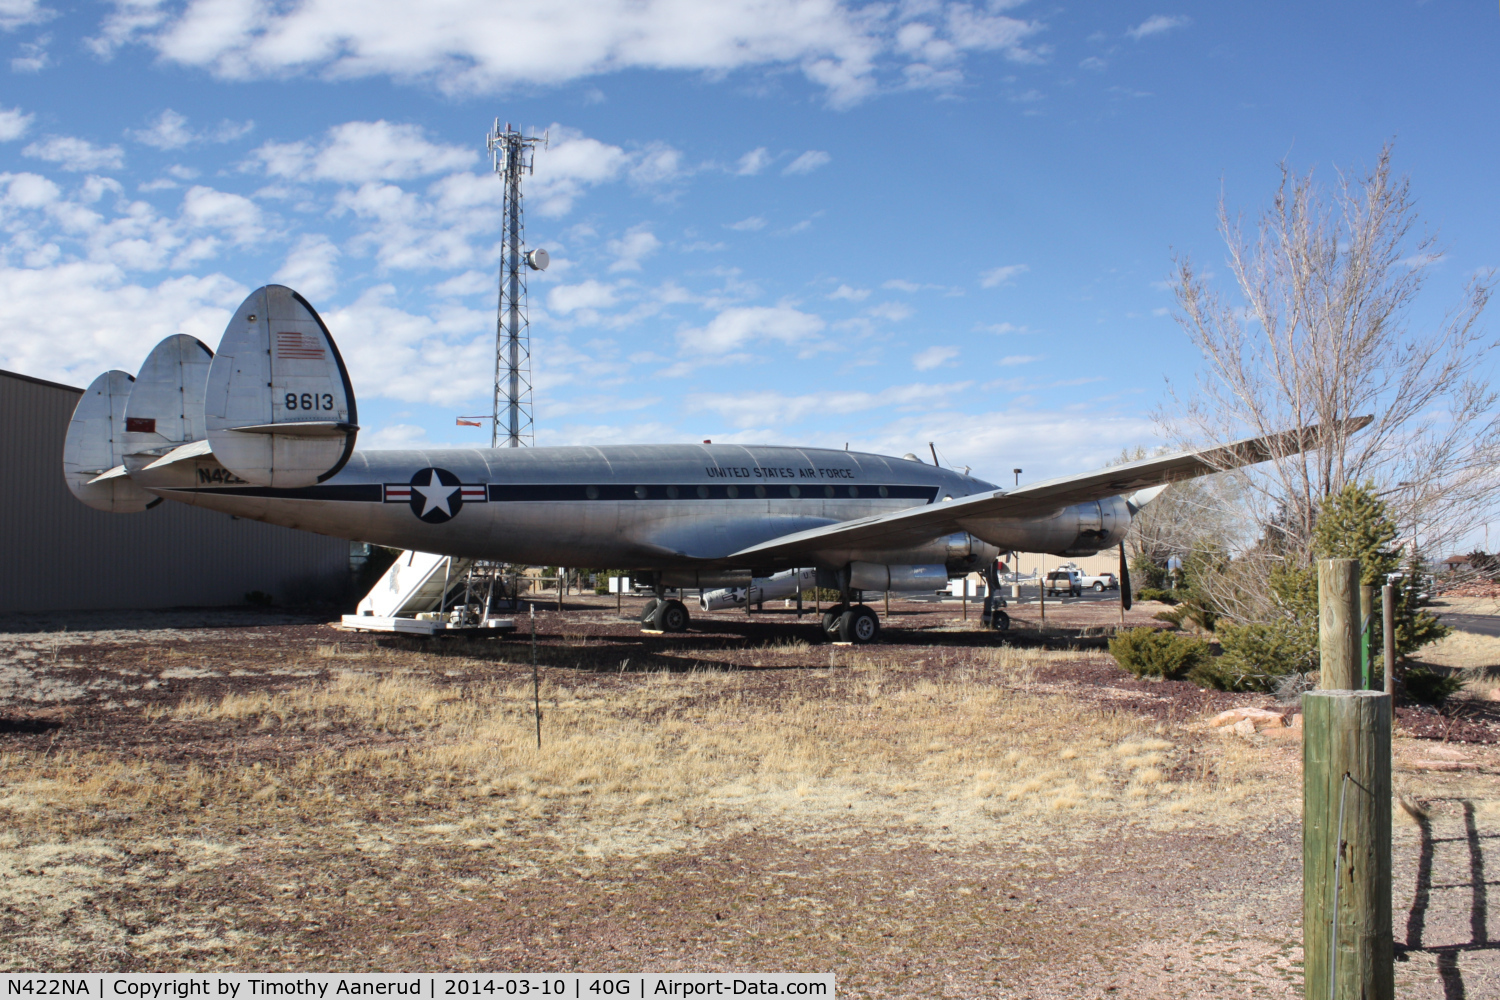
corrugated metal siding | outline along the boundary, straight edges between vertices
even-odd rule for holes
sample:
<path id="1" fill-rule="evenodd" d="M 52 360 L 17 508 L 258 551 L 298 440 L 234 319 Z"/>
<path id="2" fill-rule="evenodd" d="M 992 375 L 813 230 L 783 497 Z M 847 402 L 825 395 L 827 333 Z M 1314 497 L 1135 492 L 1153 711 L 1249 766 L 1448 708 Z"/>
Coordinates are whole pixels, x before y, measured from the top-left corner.
<path id="1" fill-rule="evenodd" d="M 285 599 L 320 594 L 341 597 L 348 580 L 348 542 L 167 502 L 143 513 L 119 515 L 95 511 L 74 499 L 63 480 L 61 458 L 67 426 L 81 390 L 0 371 L 0 611 L 15 611 L 234 605 L 243 603 L 246 592 L 257 590 Z"/>

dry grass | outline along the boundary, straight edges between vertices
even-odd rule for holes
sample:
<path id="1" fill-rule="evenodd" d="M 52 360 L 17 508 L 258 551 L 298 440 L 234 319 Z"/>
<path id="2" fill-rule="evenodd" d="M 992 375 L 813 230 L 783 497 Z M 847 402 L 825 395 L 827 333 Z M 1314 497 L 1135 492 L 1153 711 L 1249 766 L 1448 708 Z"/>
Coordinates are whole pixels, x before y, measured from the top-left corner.
<path id="1" fill-rule="evenodd" d="M 1500 637 L 1490 636 L 1454 630 L 1448 637 L 1419 649 L 1414 658 L 1425 663 L 1457 669 L 1476 670 L 1500 666 Z"/>
<path id="2" fill-rule="evenodd" d="M 1087 656 L 1010 648 L 815 648 L 794 640 L 745 649 L 736 668 L 713 647 L 621 652 L 596 640 L 543 650 L 543 747 L 536 748 L 529 665 L 494 658 L 530 650 L 479 644 L 360 646 L 328 642 L 240 657 L 223 673 L 242 678 L 227 695 L 158 698 L 130 715 L 144 732 L 90 753 L 34 747 L 0 757 L 0 968 L 319 968 L 318 927 L 359 916 L 393 928 L 410 900 L 462 909 L 472 894 L 498 901 L 521 893 L 565 924 L 578 900 L 626 898 L 645 915 L 671 914 L 686 857 L 705 870 L 697 892 L 717 907 L 759 907 L 757 920 L 783 928 L 786 966 L 826 968 L 845 954 L 843 916 L 889 895 L 884 886 L 796 872 L 806 850 L 836 871 L 843 851 L 871 851 L 904 887 L 863 923 L 858 954 L 896 963 L 894 948 L 959 947 L 974 925 L 1008 915 L 1015 896 L 983 899 L 974 886 L 1114 849 L 1120 838 L 1201 827 L 1238 836 L 1295 818 L 1296 802 L 1251 743 L 1233 740 L 1191 750 L 1183 730 L 1081 699 L 1038 674 Z M 337 946 L 362 969 L 438 961 L 349 931 Z M 1053 939 L 1052 922 L 1078 919 L 1070 909 L 1008 925 L 1012 933 Z M 661 946 L 683 939 L 678 917 L 656 916 Z M 753 862 L 729 859 L 711 882 L 707 861 L 745 848 L 752 844 Z M 200 666 L 193 657 L 155 649 L 149 654 L 174 669 Z M 453 968 L 495 953 L 463 947 L 444 958 Z M 558 880 L 601 878 L 607 889 L 553 889 Z M 1099 948 L 1116 940 L 1101 903 Z M 633 917 L 599 924 L 621 934 Z M 843 890 L 845 901 L 809 902 Z M 533 938 L 532 956 L 552 940 Z"/>
<path id="3" fill-rule="evenodd" d="M 747 692 L 745 674 L 706 669 L 629 675 L 629 684 L 608 690 L 550 679 L 542 684 L 543 746 L 537 749 L 529 684 L 446 685 L 407 671 L 347 670 L 332 681 L 284 691 L 232 694 L 215 701 L 189 700 L 155 714 L 167 740 L 176 723 L 223 722 L 270 735 L 285 731 L 337 733 L 340 747 L 281 762 L 186 764 L 67 755 L 5 757 L 0 805 L 30 838 L 87 837 L 103 813 L 125 811 L 146 821 L 140 833 L 180 834 L 184 827 L 281 824 L 291 812 L 316 831 L 353 823 L 370 810 L 401 815 L 390 835 L 487 847 L 541 828 L 571 830 L 585 854 L 648 852 L 678 847 L 695 827 L 774 820 L 809 835 L 870 826 L 948 840 L 1090 835 L 1096 826 L 1123 822 L 1165 827 L 1232 821 L 1245 801 L 1269 790 L 1255 782 L 1253 761 L 1227 758 L 1213 782 L 1169 777 L 1181 756 L 1159 726 L 1030 689 L 1035 665 L 1050 654 L 1003 649 L 988 651 L 985 664 L 942 681 L 908 677 L 908 670 L 875 654 L 836 649 L 837 668 L 812 677 L 812 688 L 771 705 Z"/>

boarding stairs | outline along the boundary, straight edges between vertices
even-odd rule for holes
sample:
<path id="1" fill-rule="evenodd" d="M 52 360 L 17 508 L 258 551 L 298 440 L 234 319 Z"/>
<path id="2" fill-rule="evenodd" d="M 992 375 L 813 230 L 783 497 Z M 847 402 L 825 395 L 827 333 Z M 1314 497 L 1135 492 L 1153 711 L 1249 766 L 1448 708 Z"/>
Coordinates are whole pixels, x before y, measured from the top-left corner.
<path id="1" fill-rule="evenodd" d="M 407 550 L 401 553 L 386 572 L 358 604 L 356 614 L 342 616 L 342 626 L 363 631 L 388 631 L 430 635 L 442 631 L 481 629 L 490 632 L 514 630 L 514 623 L 508 619 L 487 618 L 468 620 L 479 612 L 466 606 L 451 610 L 445 596 L 461 586 L 476 560 Z"/>

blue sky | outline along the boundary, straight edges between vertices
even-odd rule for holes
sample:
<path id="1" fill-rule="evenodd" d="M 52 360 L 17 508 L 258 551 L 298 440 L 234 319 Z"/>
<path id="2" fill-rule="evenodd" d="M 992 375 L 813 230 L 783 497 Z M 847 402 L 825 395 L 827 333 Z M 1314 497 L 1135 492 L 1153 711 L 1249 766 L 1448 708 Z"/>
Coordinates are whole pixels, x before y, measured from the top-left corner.
<path id="1" fill-rule="evenodd" d="M 1251 215 L 1270 200 L 1282 157 L 1299 170 L 1369 165 L 1387 139 L 1449 253 L 1432 267 L 1418 322 L 1437 318 L 1474 270 L 1497 265 L 1495 58 L 1500 9 L 1457 2 L 1289 4 L 842 3 L 832 0 L 533 4 L 494 0 L 354 3 L 229 0 L 93 3 L 0 0 L 0 367 L 81 385 L 109 366 L 133 372 L 159 338 L 181 330 L 215 346 L 232 309 L 251 288 L 274 279 L 300 289 L 322 311 L 352 368 L 366 445 L 488 443 L 488 431 L 455 427 L 454 417 L 488 410 L 501 189 L 483 142 L 494 117 L 551 132 L 526 191 L 528 245 L 548 248 L 554 265 L 530 282 L 538 445 L 705 439 L 926 452 L 1000 482 L 1018 465 L 1030 479 L 1098 466 L 1127 446 L 1155 444 L 1165 378 L 1190 385 L 1198 357 L 1171 317 L 1170 259 L 1184 252 L 1223 278 L 1216 200 Z"/>

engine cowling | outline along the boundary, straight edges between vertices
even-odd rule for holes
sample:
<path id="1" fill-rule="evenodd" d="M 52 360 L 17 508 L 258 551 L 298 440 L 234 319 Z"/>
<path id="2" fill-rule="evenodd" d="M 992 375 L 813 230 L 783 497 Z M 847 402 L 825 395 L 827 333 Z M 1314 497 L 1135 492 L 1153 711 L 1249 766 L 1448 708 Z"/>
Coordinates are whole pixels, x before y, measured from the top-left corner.
<path id="1" fill-rule="evenodd" d="M 962 523 L 973 534 L 1004 551 L 1040 552 L 1068 556 L 1086 556 L 1114 546 L 1125 537 L 1131 522 L 1131 513 L 1125 499 L 1119 496 L 1067 506 L 1049 517 L 1006 519 L 965 519 Z"/>

